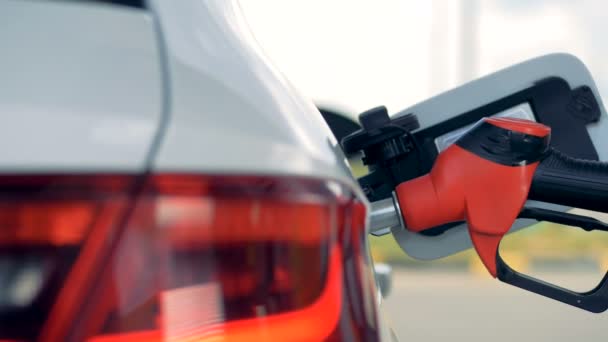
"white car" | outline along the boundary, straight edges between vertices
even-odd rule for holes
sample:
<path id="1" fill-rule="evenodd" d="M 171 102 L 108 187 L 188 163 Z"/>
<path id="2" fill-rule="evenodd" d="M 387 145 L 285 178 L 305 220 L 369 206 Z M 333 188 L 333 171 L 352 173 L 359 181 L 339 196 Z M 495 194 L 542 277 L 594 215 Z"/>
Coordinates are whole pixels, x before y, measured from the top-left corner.
<path id="1" fill-rule="evenodd" d="M 390 340 L 390 332 L 382 319 L 366 241 L 366 213 L 368 203 L 352 174 L 334 137 L 312 102 L 296 92 L 259 51 L 235 2 L 223 0 L 135 1 L 41 1 L 1 0 L 0 11 L 0 165 L 0 340 L 5 341 L 288 341 L 361 341 Z"/>

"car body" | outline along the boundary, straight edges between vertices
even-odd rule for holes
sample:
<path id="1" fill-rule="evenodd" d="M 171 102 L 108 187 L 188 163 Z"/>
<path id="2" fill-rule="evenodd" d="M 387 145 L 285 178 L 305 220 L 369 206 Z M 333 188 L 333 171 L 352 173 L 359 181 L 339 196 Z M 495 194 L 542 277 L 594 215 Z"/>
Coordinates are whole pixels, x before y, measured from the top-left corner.
<path id="1" fill-rule="evenodd" d="M 366 242 L 366 201 L 333 135 L 312 102 L 298 93 L 259 50 L 235 1 L 215 0 L 149 1 L 36 1 L 4 0 L 0 2 L 0 40 L 4 42 L 0 83 L 0 225 L 13 229 L 0 242 L 9 247 L 0 253 L 0 271 L 7 275 L 0 284 L 6 294 L 0 301 L 0 339 L 58 341 L 184 340 L 191 338 L 322 340 L 389 340 L 390 334 L 381 312 Z M 302 296 L 306 286 L 320 290 Z M 70 230 L 81 222 L 79 235 Z M 281 227 L 292 224 L 294 228 L 286 233 Z"/>

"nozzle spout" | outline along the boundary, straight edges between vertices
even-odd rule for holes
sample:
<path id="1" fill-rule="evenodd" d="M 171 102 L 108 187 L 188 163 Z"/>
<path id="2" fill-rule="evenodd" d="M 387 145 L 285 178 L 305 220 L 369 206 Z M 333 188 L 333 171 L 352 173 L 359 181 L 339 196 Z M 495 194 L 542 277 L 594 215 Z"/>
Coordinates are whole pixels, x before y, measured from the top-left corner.
<path id="1" fill-rule="evenodd" d="M 393 198 L 389 198 L 371 203 L 370 226 L 370 232 L 372 235 L 379 236 L 390 233 L 391 228 L 401 226 L 401 214 Z"/>

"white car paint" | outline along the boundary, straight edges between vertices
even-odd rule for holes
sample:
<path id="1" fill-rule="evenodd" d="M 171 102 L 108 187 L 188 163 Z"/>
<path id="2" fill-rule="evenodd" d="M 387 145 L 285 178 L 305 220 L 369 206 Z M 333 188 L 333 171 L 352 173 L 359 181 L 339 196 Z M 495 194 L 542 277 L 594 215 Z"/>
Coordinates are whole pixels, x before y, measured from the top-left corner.
<path id="1" fill-rule="evenodd" d="M 153 169 L 160 171 L 187 171 L 211 173 L 237 173 L 294 175 L 335 179 L 358 188 L 347 166 L 345 159 L 332 134 L 311 100 L 301 96 L 271 64 L 260 50 L 251 34 L 237 4 L 233 1 L 215 1 L 183 0 L 172 2 L 159 0 L 152 2 L 158 11 L 168 55 L 169 74 L 171 81 L 171 117 Z"/>
<path id="2" fill-rule="evenodd" d="M 358 189 L 335 139 L 310 99 L 301 96 L 271 64 L 258 47 L 235 1 L 212 0 L 151 1 L 158 19 L 161 41 L 157 40 L 154 13 L 125 7 L 59 1 L 3 0 L 0 15 L 0 41 L 4 42 L 0 68 L 0 113 L 9 119 L 0 124 L 0 172 L 131 172 L 144 170 L 149 157 L 154 170 L 214 173 L 276 174 L 335 179 Z M 151 156 L 157 132 L 160 143 L 157 155 Z M 163 79 L 163 57 L 166 62 L 167 80 Z"/>
<path id="3" fill-rule="evenodd" d="M 2 0 L 0 15 L 0 40 L 2 44 L 0 59 L 0 173 L 33 172 L 93 172 L 108 171 L 131 172 L 141 170 L 160 123 L 161 107 L 160 67 L 154 27 L 148 14 L 134 9 L 95 5 L 77 2 Z"/>

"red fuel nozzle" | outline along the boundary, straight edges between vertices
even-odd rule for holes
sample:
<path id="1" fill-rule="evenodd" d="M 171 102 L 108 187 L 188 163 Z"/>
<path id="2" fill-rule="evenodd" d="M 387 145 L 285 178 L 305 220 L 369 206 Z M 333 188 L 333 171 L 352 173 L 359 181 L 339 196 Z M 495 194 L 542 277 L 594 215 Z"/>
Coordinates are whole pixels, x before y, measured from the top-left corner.
<path id="1" fill-rule="evenodd" d="M 430 173 L 397 186 L 396 193 L 406 227 L 411 231 L 418 232 L 451 222 L 465 220 L 474 246 L 482 261 L 494 278 L 497 274 L 496 257 L 500 241 L 513 224 L 527 199 L 532 179 L 540 160 L 547 150 L 550 136 L 550 127 L 531 121 L 507 118 L 485 118 L 480 121 L 456 142 L 439 155 Z"/>

